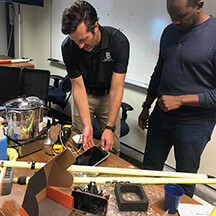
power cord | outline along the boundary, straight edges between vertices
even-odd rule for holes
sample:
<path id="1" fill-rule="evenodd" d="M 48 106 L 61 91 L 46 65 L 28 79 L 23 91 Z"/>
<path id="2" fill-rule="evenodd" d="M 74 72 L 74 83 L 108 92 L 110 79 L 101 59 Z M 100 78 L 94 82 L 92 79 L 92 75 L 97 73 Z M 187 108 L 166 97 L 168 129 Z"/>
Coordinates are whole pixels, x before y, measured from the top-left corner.
<path id="1" fill-rule="evenodd" d="M 59 132 L 59 133 L 58 137 L 56 141 L 52 146 L 53 153 L 50 153 L 46 152 L 44 153 L 50 156 L 54 156 L 56 155 L 65 149 L 68 148 L 72 153 L 76 153 L 78 155 L 82 148 L 82 144 L 78 151 L 74 144 L 68 137 L 70 136 L 71 130 L 71 126 L 66 125 L 62 127 L 62 128 Z M 65 144 L 67 141 L 71 143 L 66 148 Z M 73 152 L 72 150 L 73 147 Z"/>
<path id="2" fill-rule="evenodd" d="M 66 137 L 63 137 L 68 140 L 66 141 L 69 141 L 71 145 L 67 145 L 71 148 L 72 148 L 72 146 L 75 151 L 71 152 L 73 153 L 77 153 L 79 156 L 79 153 L 82 149 L 82 144 L 81 146 L 77 151 L 77 149 L 72 141 L 70 140 Z"/>

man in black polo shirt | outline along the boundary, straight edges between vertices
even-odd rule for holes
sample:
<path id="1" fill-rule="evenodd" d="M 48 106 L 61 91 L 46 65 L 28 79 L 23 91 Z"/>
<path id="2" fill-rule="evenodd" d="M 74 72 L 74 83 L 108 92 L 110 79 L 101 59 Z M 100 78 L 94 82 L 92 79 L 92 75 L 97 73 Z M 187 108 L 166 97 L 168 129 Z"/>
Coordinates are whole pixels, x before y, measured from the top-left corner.
<path id="1" fill-rule="evenodd" d="M 120 127 L 119 110 L 123 94 L 124 83 L 129 59 L 129 43 L 126 37 L 117 29 L 110 27 L 103 27 L 99 25 L 97 13 L 92 5 L 85 1 L 76 1 L 64 9 L 62 20 L 62 33 L 69 36 L 62 42 L 62 53 L 64 62 L 71 81 L 74 101 L 76 106 L 73 106 L 73 114 L 72 118 L 74 128 L 83 133 L 83 148 L 86 150 L 94 145 L 93 138 L 93 130 L 92 126 L 93 118 L 95 115 L 103 132 L 101 139 L 101 147 L 107 151 L 111 150 L 118 155 L 119 151 L 120 140 L 119 142 Z"/>

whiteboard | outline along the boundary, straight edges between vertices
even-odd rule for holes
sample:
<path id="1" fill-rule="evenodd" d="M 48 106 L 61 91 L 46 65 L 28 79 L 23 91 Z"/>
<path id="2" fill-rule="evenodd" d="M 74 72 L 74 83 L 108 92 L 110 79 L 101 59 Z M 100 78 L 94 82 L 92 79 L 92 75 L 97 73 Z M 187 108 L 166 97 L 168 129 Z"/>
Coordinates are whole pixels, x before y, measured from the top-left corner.
<path id="1" fill-rule="evenodd" d="M 99 18 L 99 23 L 103 26 L 110 26 L 115 27 L 124 33 L 130 41 L 130 57 L 126 81 L 133 84 L 144 87 L 147 87 L 150 80 L 150 77 L 156 64 L 159 52 L 159 45 L 160 37 L 164 28 L 170 23 L 170 18 L 166 10 L 166 0 L 87 0 L 96 8 Z M 52 0 L 52 16 L 51 49 L 51 58 L 62 61 L 61 50 L 61 44 L 66 36 L 61 33 L 61 18 L 64 8 L 72 2 L 72 0 Z M 207 12 L 215 16 L 216 6 L 216 0 L 205 0 Z"/>

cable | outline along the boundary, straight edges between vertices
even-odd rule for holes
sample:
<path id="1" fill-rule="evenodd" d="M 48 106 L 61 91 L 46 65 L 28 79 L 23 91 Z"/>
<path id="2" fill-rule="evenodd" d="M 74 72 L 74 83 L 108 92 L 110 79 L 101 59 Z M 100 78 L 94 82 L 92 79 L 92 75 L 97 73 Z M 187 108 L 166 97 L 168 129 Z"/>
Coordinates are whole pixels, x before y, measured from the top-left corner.
<path id="1" fill-rule="evenodd" d="M 82 149 L 82 144 L 81 146 L 77 151 L 77 149 L 74 144 L 69 138 L 68 140 L 68 137 L 63 134 L 65 134 L 62 128 L 59 132 L 58 138 L 54 145 L 52 145 L 53 154 L 51 154 L 47 152 L 45 154 L 49 155 L 50 156 L 54 156 L 56 155 L 61 151 L 63 150 L 59 150 L 58 153 L 55 148 L 54 150 L 54 146 L 58 144 L 56 143 L 60 143 L 61 146 L 62 144 L 63 149 L 67 149 L 67 148 L 71 150 L 72 146 L 74 150 L 75 151 L 71 151 L 71 153 L 77 153 L 75 154 L 79 155 L 79 153 Z M 66 147 L 64 142 L 66 141 L 63 139 L 65 139 L 70 142 L 71 145 L 68 145 L 68 147 Z"/>
<path id="2" fill-rule="evenodd" d="M 65 150 L 66 148 L 62 139 L 62 137 L 65 138 L 64 134 L 62 130 L 60 130 L 59 133 L 59 138 L 60 142 L 62 145 Z"/>
<path id="3" fill-rule="evenodd" d="M 65 142 L 66 144 L 66 140 L 70 142 L 71 145 L 68 145 L 68 147 L 72 148 L 73 146 L 74 151 L 71 153 L 77 153 L 79 155 L 80 150 L 81 152 L 82 146 L 78 150 L 77 152 L 77 149 L 73 142 L 70 141 L 69 137 L 71 132 L 66 125 L 59 131 L 58 141 L 57 142 L 59 141 L 61 145 L 62 145 L 64 149 L 66 149 Z"/>
<path id="4" fill-rule="evenodd" d="M 82 144 L 81 146 L 77 151 L 76 146 L 75 148 L 74 143 L 69 140 L 66 136 L 63 136 L 63 138 L 67 139 L 73 147 L 75 151 L 71 153 L 77 153 L 79 156 L 79 152 L 81 151 L 82 148 Z"/>
<path id="5" fill-rule="evenodd" d="M 9 56 L 9 52 L 11 44 L 13 31 L 14 29 L 14 25 L 10 25 L 11 29 L 10 30 L 10 35 L 9 39 L 8 48 L 6 54 L 8 56 Z"/>

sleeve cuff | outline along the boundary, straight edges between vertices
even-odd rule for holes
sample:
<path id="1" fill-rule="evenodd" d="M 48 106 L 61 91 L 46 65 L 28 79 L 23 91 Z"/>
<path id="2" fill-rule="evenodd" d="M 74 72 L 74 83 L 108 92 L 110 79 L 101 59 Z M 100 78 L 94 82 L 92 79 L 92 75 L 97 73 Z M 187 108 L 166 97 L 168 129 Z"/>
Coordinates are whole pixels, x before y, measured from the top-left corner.
<path id="1" fill-rule="evenodd" d="M 204 93 L 200 93 L 198 94 L 200 107 L 204 107 L 206 105 L 205 94 Z"/>

